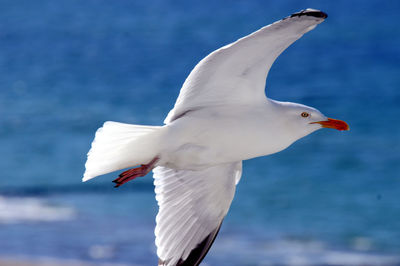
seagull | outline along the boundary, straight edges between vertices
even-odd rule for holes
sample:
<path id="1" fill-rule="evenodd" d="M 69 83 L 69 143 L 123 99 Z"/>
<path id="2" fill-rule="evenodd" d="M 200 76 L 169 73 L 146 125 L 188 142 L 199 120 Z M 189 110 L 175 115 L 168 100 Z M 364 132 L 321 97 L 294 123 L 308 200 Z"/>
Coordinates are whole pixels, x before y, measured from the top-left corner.
<path id="1" fill-rule="evenodd" d="M 282 151 L 297 140 L 321 128 L 331 128 L 339 130 L 349 130 L 348 124 L 340 120 L 328 118 L 315 108 L 300 104 L 273 100 L 265 97 L 265 87 L 267 75 L 272 64 L 283 51 L 307 32 L 313 29 L 327 18 L 327 13 L 314 9 L 306 9 L 262 28 L 209 54 L 196 65 L 185 81 L 174 106 L 165 119 L 163 126 L 146 126 L 107 121 L 97 131 L 88 154 L 83 181 L 108 173 L 123 169 L 130 169 L 123 172 L 113 182 L 118 187 L 135 178 L 144 176 L 153 171 L 156 199 L 159 206 L 159 211 L 156 217 L 155 242 L 157 248 L 158 264 L 163 266 L 186 265 L 199 265 L 207 253 L 216 237 L 233 199 L 236 187 L 241 177 L 243 160 L 268 155 Z"/>

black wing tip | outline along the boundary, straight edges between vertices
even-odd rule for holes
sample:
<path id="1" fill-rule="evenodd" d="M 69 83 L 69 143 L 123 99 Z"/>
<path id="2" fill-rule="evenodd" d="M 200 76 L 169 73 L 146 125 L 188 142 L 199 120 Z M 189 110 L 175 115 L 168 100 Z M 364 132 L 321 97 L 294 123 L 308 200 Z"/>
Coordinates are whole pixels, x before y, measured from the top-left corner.
<path id="1" fill-rule="evenodd" d="M 296 17 L 307 16 L 311 16 L 313 17 L 326 19 L 329 16 L 326 13 L 319 10 L 311 9 L 305 9 L 291 15 L 290 18 Z"/>
<path id="2" fill-rule="evenodd" d="M 198 246 L 191 251 L 187 259 L 185 260 L 180 259 L 177 264 L 177 266 L 198 266 L 202 261 L 207 254 L 213 243 L 220 229 L 222 222 L 222 220 L 218 227 L 209 234 L 202 242 L 198 244 Z"/>
<path id="3" fill-rule="evenodd" d="M 188 257 L 184 260 L 182 260 L 182 258 L 177 262 L 176 266 L 198 266 L 202 261 L 208 252 L 216 237 L 217 236 L 221 226 L 222 222 L 222 220 L 218 227 L 214 230 L 198 244 L 198 246 L 191 251 Z M 164 261 L 160 259 L 158 261 L 158 266 L 163 266 L 169 263 L 167 262 L 169 261 Z"/>

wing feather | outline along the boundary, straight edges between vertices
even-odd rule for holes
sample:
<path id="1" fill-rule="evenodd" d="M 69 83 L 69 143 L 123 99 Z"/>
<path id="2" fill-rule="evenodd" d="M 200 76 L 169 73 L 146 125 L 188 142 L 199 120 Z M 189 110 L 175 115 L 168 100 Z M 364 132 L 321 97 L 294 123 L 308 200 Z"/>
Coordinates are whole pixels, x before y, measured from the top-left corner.
<path id="1" fill-rule="evenodd" d="M 180 170 L 175 170 L 164 167 L 158 167 L 154 169 L 154 181 L 157 201 L 159 206 L 159 212 L 156 218 L 157 225 L 155 231 L 156 239 L 157 253 L 160 259 L 159 265 L 171 266 L 174 265 L 199 265 L 197 264 L 189 264 L 195 262 L 200 263 L 210 247 L 228 210 L 234 195 L 237 177 L 241 175 L 241 162 L 235 162 L 211 167 L 200 171 Z"/>
<path id="2" fill-rule="evenodd" d="M 320 11 L 312 9 L 307 9 L 264 27 L 257 31 L 217 50 L 210 54 L 198 63 L 187 78 L 182 87 L 179 95 L 174 107 L 170 112 L 164 122 L 167 124 L 191 111 L 211 106 L 238 104 L 249 104 L 265 100 L 265 84 L 267 75 L 271 66 L 278 56 L 290 45 L 325 19 L 327 15 Z"/>

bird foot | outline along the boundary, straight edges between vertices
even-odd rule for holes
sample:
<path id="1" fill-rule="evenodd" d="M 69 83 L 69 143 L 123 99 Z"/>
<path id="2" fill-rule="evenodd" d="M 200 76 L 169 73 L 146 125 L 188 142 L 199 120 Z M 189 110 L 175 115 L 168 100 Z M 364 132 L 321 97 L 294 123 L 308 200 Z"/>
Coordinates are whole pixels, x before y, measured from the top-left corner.
<path id="1" fill-rule="evenodd" d="M 117 184 L 113 187 L 118 187 L 138 177 L 141 177 L 146 175 L 154 168 L 155 164 L 159 161 L 159 157 L 155 157 L 147 164 L 142 164 L 141 166 L 127 170 L 120 174 L 119 177 L 112 181 L 113 182 Z"/>

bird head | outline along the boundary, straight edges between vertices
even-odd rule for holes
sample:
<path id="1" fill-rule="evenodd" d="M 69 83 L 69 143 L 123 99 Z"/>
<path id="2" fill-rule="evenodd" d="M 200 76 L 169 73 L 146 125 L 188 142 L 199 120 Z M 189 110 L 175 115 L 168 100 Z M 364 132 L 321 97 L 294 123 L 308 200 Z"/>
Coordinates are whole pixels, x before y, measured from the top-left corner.
<path id="1" fill-rule="evenodd" d="M 300 104 L 287 102 L 278 102 L 279 109 L 284 110 L 285 116 L 286 118 L 284 122 L 287 128 L 291 129 L 296 136 L 296 138 L 300 138 L 305 136 L 319 129 L 324 128 L 330 128 L 335 129 L 340 131 L 349 130 L 349 127 L 347 123 L 341 120 L 329 118 L 324 115 L 318 110 L 312 107 Z"/>

